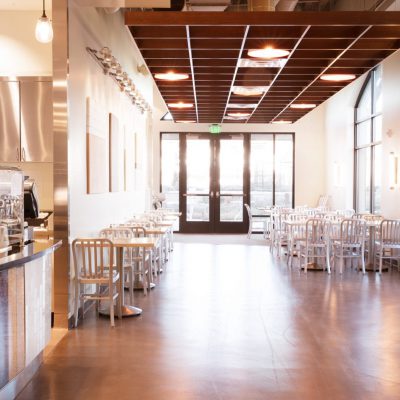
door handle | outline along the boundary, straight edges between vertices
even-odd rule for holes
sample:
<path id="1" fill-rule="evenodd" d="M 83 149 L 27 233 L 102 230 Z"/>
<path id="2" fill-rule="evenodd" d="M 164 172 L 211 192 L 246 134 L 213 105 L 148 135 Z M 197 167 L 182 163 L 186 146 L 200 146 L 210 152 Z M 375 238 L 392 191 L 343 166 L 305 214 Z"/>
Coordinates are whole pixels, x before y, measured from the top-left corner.
<path id="1" fill-rule="evenodd" d="M 26 148 L 22 147 L 22 161 L 26 161 L 26 158 L 25 149 Z"/>
<path id="2" fill-rule="evenodd" d="M 16 151 L 16 157 L 17 161 L 20 161 L 19 149 L 17 146 Z"/>
<path id="3" fill-rule="evenodd" d="M 216 194 L 216 198 L 219 198 L 220 196 L 220 194 L 217 190 Z"/>
<path id="4" fill-rule="evenodd" d="M 210 197 L 213 198 L 214 197 L 214 193 L 212 190 L 210 193 Z"/>

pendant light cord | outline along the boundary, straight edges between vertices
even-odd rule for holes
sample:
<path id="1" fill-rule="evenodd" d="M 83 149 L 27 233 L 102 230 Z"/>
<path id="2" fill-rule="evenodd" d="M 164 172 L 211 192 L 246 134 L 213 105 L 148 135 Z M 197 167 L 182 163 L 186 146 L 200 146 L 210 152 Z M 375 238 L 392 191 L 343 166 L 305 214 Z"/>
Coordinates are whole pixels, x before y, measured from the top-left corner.
<path id="1" fill-rule="evenodd" d="M 45 0 L 43 0 L 43 9 L 42 18 L 47 18 L 45 10 Z"/>

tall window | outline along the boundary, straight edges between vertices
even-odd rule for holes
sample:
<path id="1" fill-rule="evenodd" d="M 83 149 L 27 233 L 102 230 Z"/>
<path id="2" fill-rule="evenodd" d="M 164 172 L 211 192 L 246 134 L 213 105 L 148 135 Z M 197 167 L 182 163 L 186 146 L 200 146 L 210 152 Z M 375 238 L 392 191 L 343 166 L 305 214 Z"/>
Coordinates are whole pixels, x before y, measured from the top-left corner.
<path id="1" fill-rule="evenodd" d="M 381 66 L 370 73 L 359 96 L 355 108 L 355 207 L 357 211 L 361 213 L 365 212 L 378 213 L 381 211 L 381 176 L 382 154 L 382 75 Z"/>
<path id="2" fill-rule="evenodd" d="M 167 134 L 163 134 L 161 142 L 161 191 L 165 194 L 166 198 L 163 204 L 164 207 L 175 211 L 179 211 L 179 134 L 175 133 L 171 133 Z"/>
<path id="3" fill-rule="evenodd" d="M 293 177 L 294 167 L 293 134 L 251 134 L 250 171 L 250 182 L 251 204 L 253 213 L 259 213 L 258 208 L 263 207 L 277 205 L 287 207 L 292 207 L 294 202 L 293 195 Z"/>

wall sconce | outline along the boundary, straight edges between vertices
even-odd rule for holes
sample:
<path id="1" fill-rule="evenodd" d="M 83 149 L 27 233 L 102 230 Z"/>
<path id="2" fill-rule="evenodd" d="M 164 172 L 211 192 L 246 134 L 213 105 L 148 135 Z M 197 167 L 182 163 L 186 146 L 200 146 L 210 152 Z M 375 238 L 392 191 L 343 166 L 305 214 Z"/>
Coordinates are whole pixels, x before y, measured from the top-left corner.
<path id="1" fill-rule="evenodd" d="M 97 50 L 87 47 L 86 49 L 92 56 L 99 66 L 103 69 L 103 73 L 111 77 L 117 84 L 121 91 L 125 93 L 130 99 L 133 105 L 137 107 L 142 112 L 147 111 L 151 112 L 151 108 L 138 90 L 133 82 L 117 60 L 112 54 L 111 50 L 107 47 L 103 47 L 101 50 Z"/>
<path id="2" fill-rule="evenodd" d="M 394 152 L 390 152 L 389 157 L 389 185 L 390 190 L 395 190 L 398 186 L 398 156 L 396 156 Z"/>

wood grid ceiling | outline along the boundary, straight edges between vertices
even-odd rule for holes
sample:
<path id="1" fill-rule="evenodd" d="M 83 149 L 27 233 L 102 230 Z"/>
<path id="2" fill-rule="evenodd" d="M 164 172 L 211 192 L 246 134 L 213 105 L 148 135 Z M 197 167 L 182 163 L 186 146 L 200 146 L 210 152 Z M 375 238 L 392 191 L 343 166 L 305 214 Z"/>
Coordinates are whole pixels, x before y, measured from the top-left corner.
<path id="1" fill-rule="evenodd" d="M 166 103 L 184 102 L 193 103 L 194 108 L 181 110 L 169 109 L 175 121 L 194 121 L 202 123 L 268 123 L 282 120 L 295 122 L 311 110 L 289 108 L 292 103 L 311 103 L 319 105 L 349 83 L 338 83 L 321 81 L 320 76 L 325 73 L 344 73 L 359 76 L 370 70 L 400 47 L 400 12 L 192 12 L 125 12 L 125 21 L 152 75 L 171 71 L 190 74 L 188 80 L 173 82 L 155 80 Z M 252 59 L 247 54 L 248 49 L 258 49 L 267 46 L 290 51 L 285 64 L 280 66 L 247 67 L 242 60 Z M 262 95 L 246 97 L 233 94 L 231 89 L 236 86 L 269 86 L 268 90 Z M 246 120 L 226 120 L 227 113 L 240 112 L 251 114 Z M 242 108 L 236 108 L 231 106 L 240 104 Z"/>

